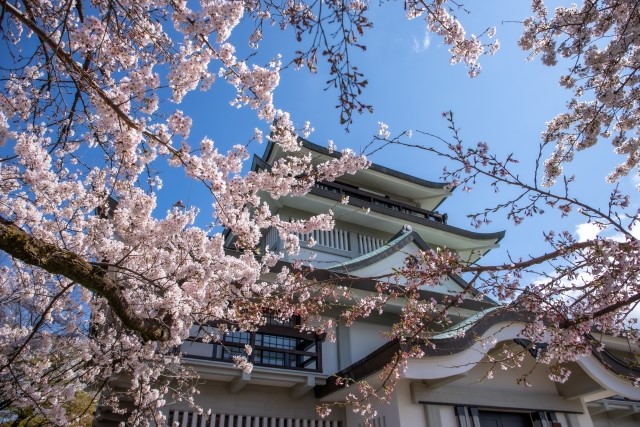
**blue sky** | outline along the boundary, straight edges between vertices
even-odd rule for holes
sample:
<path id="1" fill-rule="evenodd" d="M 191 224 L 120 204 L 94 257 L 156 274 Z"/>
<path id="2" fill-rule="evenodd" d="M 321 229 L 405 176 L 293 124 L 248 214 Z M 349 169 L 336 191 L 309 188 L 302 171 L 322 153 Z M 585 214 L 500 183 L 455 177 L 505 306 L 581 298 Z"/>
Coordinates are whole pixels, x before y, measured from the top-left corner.
<path id="1" fill-rule="evenodd" d="M 428 33 L 423 19 L 405 20 L 401 3 L 372 4 L 370 16 L 375 26 L 361 41 L 368 46 L 367 52 L 353 54 L 353 60 L 370 81 L 363 100 L 374 105 L 374 113 L 356 116 L 348 134 L 339 123 L 339 111 L 335 109 L 337 92 L 323 90 L 327 76 L 322 65 L 317 75 L 304 71 L 285 70 L 275 97 L 277 107 L 289 111 L 298 126 L 309 120 L 316 130 L 308 139 L 323 146 L 331 138 L 340 149 L 349 147 L 358 152 L 370 141 L 379 121 L 387 122 L 393 134 L 415 128 L 448 137 L 446 123 L 441 117 L 442 111 L 453 110 L 465 141 L 470 144 L 485 140 L 493 150 L 505 154 L 512 153 L 520 160 L 519 171 L 523 177 L 532 177 L 534 158 L 545 122 L 564 110 L 569 93 L 560 88 L 557 82 L 563 67 L 550 68 L 542 66 L 538 60 L 527 61 L 527 54 L 516 46 L 522 26 L 517 22 L 530 15 L 528 1 L 494 0 L 490 2 L 470 1 L 464 4 L 472 13 L 461 17 L 469 33 L 481 34 L 489 26 L 496 26 L 501 48 L 495 56 L 486 56 L 481 59 L 483 70 L 479 77 L 470 80 L 463 65 L 450 65 L 448 50 L 439 37 Z M 195 119 L 191 141 L 205 134 L 214 139 L 220 148 L 248 141 L 255 126 L 267 127 L 255 120 L 247 109 L 234 110 L 226 103 L 233 98 L 233 92 L 219 81 L 211 93 L 200 95 L 191 94 L 182 108 Z M 553 212 L 528 220 L 516 227 L 499 214 L 483 231 L 508 230 L 500 249 L 492 251 L 485 261 L 498 262 L 505 259 L 505 250 L 516 256 L 539 253 L 543 248 L 542 231 L 565 229 L 572 231 L 585 219 L 577 214 L 561 221 Z M 617 160 L 610 147 L 603 145 L 581 154 L 567 170 L 577 176 L 576 188 L 582 198 L 605 207 L 610 186 L 603 178 Z M 440 160 L 406 149 L 390 148 L 373 155 L 372 161 L 430 180 L 439 180 L 444 164 Z M 449 213 L 449 224 L 469 229 L 468 214 L 494 204 L 508 196 L 508 191 L 495 194 L 486 186 L 479 185 L 470 193 L 456 192 L 439 210 Z M 298 47 L 291 33 L 275 31 L 266 36 L 257 59 L 266 62 L 278 52 L 285 58 Z M 192 205 L 200 204 L 197 184 L 175 183 L 179 198 Z M 630 177 L 623 182 L 623 189 L 635 196 L 634 185 Z M 434 141 L 414 137 L 412 142 L 426 144 Z M 261 155 L 265 146 L 253 145 L 253 151 Z M 241 33 L 235 36 L 238 45 L 246 35 Z M 166 183 L 171 192 L 172 183 Z"/>

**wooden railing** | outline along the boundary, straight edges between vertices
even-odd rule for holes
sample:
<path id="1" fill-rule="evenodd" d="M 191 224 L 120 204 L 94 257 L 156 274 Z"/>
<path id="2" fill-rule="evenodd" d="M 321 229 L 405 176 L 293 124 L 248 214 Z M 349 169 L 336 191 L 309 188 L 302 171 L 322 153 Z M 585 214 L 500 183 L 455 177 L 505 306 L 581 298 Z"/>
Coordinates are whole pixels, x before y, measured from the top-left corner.
<path id="1" fill-rule="evenodd" d="M 387 427 L 386 420 L 387 419 L 383 416 L 379 416 L 371 418 L 365 423 L 363 422 L 358 424 L 358 427 Z"/>
<path id="2" fill-rule="evenodd" d="M 236 414 L 216 413 L 215 412 L 198 414 L 197 412 L 171 410 L 168 415 L 168 426 L 176 425 L 180 427 L 342 427 L 342 421 L 285 417 L 279 416 L 240 415 Z"/>
<path id="3" fill-rule="evenodd" d="M 314 186 L 318 189 L 334 193 L 351 198 L 361 200 L 390 210 L 395 211 L 436 222 L 446 223 L 447 215 L 441 214 L 397 201 L 364 190 L 333 182 L 317 182 Z"/>
<path id="4" fill-rule="evenodd" d="M 279 237 L 277 229 L 274 227 L 270 227 L 266 232 L 263 238 L 262 249 L 265 250 L 268 248 L 273 251 L 274 250 L 278 250 Z"/>
<path id="5" fill-rule="evenodd" d="M 315 244 L 312 248 L 316 247 L 320 250 L 332 250 L 339 254 L 347 255 L 353 257 L 366 254 L 379 248 L 385 244 L 384 240 L 379 238 L 338 228 L 330 230 L 318 230 L 308 233 L 298 233 L 301 247 L 307 247 L 312 238 Z M 265 251 L 267 247 L 273 251 L 280 250 L 278 233 L 274 228 L 270 228 L 265 234 L 260 246 L 262 251 Z"/>

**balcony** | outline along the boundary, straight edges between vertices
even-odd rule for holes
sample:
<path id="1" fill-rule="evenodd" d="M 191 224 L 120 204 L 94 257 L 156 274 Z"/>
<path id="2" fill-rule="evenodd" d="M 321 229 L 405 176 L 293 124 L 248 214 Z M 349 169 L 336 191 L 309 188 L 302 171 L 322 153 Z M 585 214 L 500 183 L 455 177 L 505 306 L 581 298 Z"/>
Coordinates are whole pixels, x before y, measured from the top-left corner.
<path id="1" fill-rule="evenodd" d="M 324 335 L 320 335 L 313 332 L 299 330 L 293 325 L 273 321 L 253 332 L 241 331 L 226 333 L 216 342 L 203 342 L 202 335 L 191 336 L 181 345 L 181 353 L 187 358 L 233 363 L 233 356 L 240 355 L 246 356 L 245 345 L 249 345 L 253 349 L 252 354 L 248 356 L 248 360 L 256 366 L 261 366 L 308 372 L 322 372 L 322 365 L 321 352 Z M 210 332 L 215 332 L 215 327 Z"/>
<path id="2" fill-rule="evenodd" d="M 408 224 L 433 225 L 433 223 L 446 224 L 447 214 L 441 214 L 397 201 L 392 200 L 382 195 L 344 184 L 333 182 L 317 182 L 311 190 L 311 194 L 339 202 L 345 197 L 349 197 L 349 204 L 358 207 L 367 208 L 395 219 L 391 228 L 397 225 L 398 221 Z M 297 233 L 301 248 L 323 255 L 316 259 L 322 262 L 341 262 L 367 254 L 378 249 L 386 243 L 386 239 L 342 228 L 338 226 L 331 230 L 318 230 L 308 233 Z M 260 253 L 264 253 L 267 247 L 274 252 L 283 251 L 277 229 L 272 228 L 266 231 L 259 247 Z M 390 237 L 401 228 L 394 229 L 375 228 L 380 231 L 384 230 Z M 308 245 L 310 241 L 316 242 L 313 246 Z M 295 206 L 296 208 L 303 209 L 303 207 Z"/>
<path id="3" fill-rule="evenodd" d="M 349 197 L 350 200 L 357 200 L 369 205 L 379 207 L 389 211 L 388 215 L 394 215 L 393 212 L 397 212 L 425 220 L 433 221 L 446 224 L 447 218 L 447 214 L 441 214 L 397 201 L 388 198 L 383 195 L 376 194 L 362 189 L 335 182 L 317 182 L 311 190 L 311 194 L 326 196 L 333 196 L 334 199 L 340 200 L 344 197 Z"/>

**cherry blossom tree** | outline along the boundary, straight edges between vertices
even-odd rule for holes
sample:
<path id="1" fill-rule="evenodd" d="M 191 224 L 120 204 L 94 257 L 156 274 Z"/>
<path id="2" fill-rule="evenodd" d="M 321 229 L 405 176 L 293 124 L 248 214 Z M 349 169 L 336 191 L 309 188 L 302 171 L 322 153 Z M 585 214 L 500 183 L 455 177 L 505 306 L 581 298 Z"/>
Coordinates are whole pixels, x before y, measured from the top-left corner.
<path id="1" fill-rule="evenodd" d="M 389 294 L 406 299 L 402 321 L 393 328 L 390 338 L 406 343 L 378 376 L 381 385 L 375 388 L 365 382 L 353 383 L 352 403 L 367 415 L 372 408 L 365 403 L 374 399 L 388 400 L 394 384 L 409 359 L 423 357 L 425 345 L 433 345 L 433 325 L 450 325 L 446 310 L 457 304 L 464 293 L 468 297 L 491 296 L 503 304 L 498 313 L 511 314 L 526 325 L 521 335 L 529 340 L 529 347 L 516 350 L 506 345 L 501 354 L 488 359 L 487 377 L 491 377 L 493 369 L 507 369 L 518 365 L 530 353 L 534 353 L 538 364 L 546 365 L 551 380 L 565 382 L 570 374 L 566 363 L 604 350 L 603 336 L 608 335 L 628 340 L 628 365 L 637 366 L 640 335 L 638 324 L 640 301 L 640 242 L 637 230 L 640 213 L 631 194 L 625 194 L 620 181 L 638 174 L 638 128 L 640 121 L 638 102 L 638 34 L 640 15 L 637 2 L 618 0 L 588 0 L 550 12 L 542 0 L 532 0 L 533 15 L 523 20 L 523 32 L 518 44 L 534 60 L 539 56 L 544 66 L 568 68 L 558 83 L 570 93 L 566 111 L 549 120 L 534 158 L 518 159 L 516 154 L 500 155 L 485 142 L 467 143 L 451 111 L 443 113 L 450 133 L 444 136 L 428 130 L 406 131 L 393 136 L 387 125 L 382 124 L 365 151 L 367 155 L 396 146 L 408 147 L 431 157 L 429 162 L 445 164 L 442 179 L 465 191 L 491 188 L 496 194 L 496 203 L 469 215 L 472 225 L 479 227 L 505 218 L 517 226 L 542 215 L 564 218 L 567 229 L 540 230 L 546 250 L 536 254 L 507 255 L 503 262 L 495 264 L 470 264 L 456 254 L 446 250 L 424 252 L 407 262 L 398 272 L 406 286 L 396 294 L 397 287 L 381 285 L 381 292 L 356 306 L 360 315 L 384 305 Z M 607 150 L 611 150 L 623 159 L 619 164 L 599 178 L 611 184 L 610 191 L 586 199 L 580 193 L 575 176 L 566 172 L 583 150 Z M 416 291 L 422 283 L 437 283 L 440 274 L 461 274 L 469 279 L 469 286 L 462 294 L 437 302 L 420 299 Z M 587 237 L 575 235 L 572 214 L 578 214 L 592 233 Z M 630 369 L 628 379 L 638 385 L 640 380 Z M 582 169 L 583 174 L 592 174 L 592 170 Z M 538 345 L 543 345 L 544 351 L 537 351 Z"/>
<path id="2" fill-rule="evenodd" d="M 133 402 L 130 424 L 158 421 L 167 395 L 188 399 L 194 391 L 191 372 L 186 371 L 174 349 L 189 335 L 190 326 L 216 318 L 249 329 L 261 323 L 263 310 L 272 310 L 285 319 L 295 313 L 305 317 L 321 312 L 324 302 L 342 288 L 331 286 L 311 289 L 303 270 L 278 269 L 276 281 L 264 282 L 261 275 L 272 270 L 282 255 L 253 252 L 265 230 L 275 227 L 294 253 L 298 244 L 290 235 L 333 227 L 331 213 L 298 222 L 284 222 L 261 201 L 261 193 L 274 198 L 304 195 L 317 180 L 332 180 L 367 166 L 367 160 L 350 151 L 320 166 L 311 157 L 299 155 L 298 132 L 290 115 L 274 106 L 273 95 L 286 64 L 315 72 L 320 58 L 329 63 L 328 87 L 336 89 L 341 123 L 350 125 L 354 113 L 372 110 L 360 96 L 368 81 L 350 59 L 350 51 L 366 48 L 359 41 L 370 26 L 367 3 L 357 0 L 328 2 L 291 0 L 131 1 L 3 1 L 0 7 L 0 248 L 0 408 L 27 412 L 61 426 L 79 420 L 65 410 L 79 393 L 100 394 L 115 407 L 124 397 Z M 508 172 L 509 161 L 491 156 L 484 145 L 465 150 L 456 134 L 441 154 L 462 165 L 445 176 L 462 185 L 485 175 L 497 183 L 522 187 L 524 196 L 478 215 L 478 222 L 505 208 L 516 222 L 547 204 L 562 210 L 581 208 L 594 224 L 619 230 L 623 241 L 597 239 L 577 243 L 564 233 L 547 235 L 553 250 L 535 259 L 511 261 L 501 266 L 468 267 L 449 252 L 430 253 L 401 271 L 409 280 L 400 295 L 380 286 L 380 294 L 359 301 L 343 315 L 347 321 L 368 314 L 398 295 L 408 300 L 403 320 L 393 329 L 396 336 L 426 339 L 420 312 L 446 323 L 446 307 L 416 298 L 418 285 L 450 273 L 475 272 L 474 286 L 540 314 L 529 330 L 532 339 L 549 330 L 558 346 L 547 356 L 561 362 L 569 359 L 569 346 L 559 346 L 562 334 L 575 349 L 593 327 L 612 334 L 628 334 L 628 311 L 637 301 L 637 241 L 629 231 L 638 216 L 625 210 L 629 199 L 613 191 L 607 210 L 589 208 L 563 191 L 553 192 L 535 183 L 527 185 Z M 550 17 L 540 1 L 533 0 L 535 16 L 526 21 L 521 45 L 552 66 L 559 54 L 576 62 L 562 83 L 576 93 L 568 111 L 549 124 L 543 147 L 557 143 L 544 168 L 544 185 L 552 185 L 575 152 L 607 139 L 628 159 L 609 176 L 614 181 L 636 167 L 636 36 L 638 14 L 632 1 L 587 1 L 583 8 L 560 9 Z M 195 90 L 213 91 L 227 83 L 235 92 L 232 106 L 251 109 L 269 128 L 268 138 L 290 154 L 268 170 L 241 174 L 249 148 L 238 144 L 223 154 L 208 137 L 196 142 L 189 137 L 193 119 L 179 105 Z M 452 63 L 465 63 L 471 76 L 478 75 L 480 56 L 498 49 L 466 34 L 455 14 L 463 6 L 452 0 L 405 1 L 408 19 L 419 18 L 450 47 Z M 178 204 L 166 213 L 158 213 L 157 202 L 164 195 L 158 170 L 178 168 L 210 193 L 215 225 L 231 230 L 237 238 L 233 252 L 224 247 L 224 235 L 195 225 L 198 210 Z M 267 25 L 291 31 L 301 47 L 265 63 L 256 62 L 258 43 L 266 43 Z M 568 261 L 542 284 L 525 288 L 516 278 L 542 262 L 557 259 Z M 253 51 L 242 59 L 231 38 L 245 22 L 252 28 L 247 41 Z M 400 355 L 385 373 L 392 379 L 403 358 L 420 356 L 418 350 Z M 586 270 L 590 278 L 579 285 L 573 279 Z M 124 392 L 113 386 L 113 378 L 124 378 Z M 252 368 L 241 356 L 236 362 L 241 369 Z M 168 97 L 176 107 L 160 105 Z M 375 391 L 363 386 L 364 398 Z"/>
<path id="3" fill-rule="evenodd" d="M 330 70 L 328 85 L 337 89 L 341 121 L 348 126 L 354 113 L 371 110 L 359 96 L 367 81 L 348 57 L 351 49 L 364 49 L 358 40 L 371 26 L 366 14 L 368 4 L 358 0 L 327 2 L 236 0 L 188 1 L 3 1 L 0 7 L 1 79 L 0 100 L 0 299 L 0 410 L 24 411 L 59 426 L 80 421 L 65 409 L 78 393 L 101 394 L 109 405 L 128 398 L 135 408 L 129 421 L 133 425 L 158 419 L 166 395 L 188 398 L 194 390 L 175 350 L 188 335 L 192 324 L 217 318 L 248 329 L 260 323 L 262 311 L 272 309 L 283 317 L 316 313 L 325 295 L 313 295 L 303 301 L 296 297 L 309 286 L 299 272 L 281 270 L 275 282 L 264 283 L 260 276 L 273 268 L 281 255 L 269 252 L 257 257 L 253 251 L 266 228 L 276 228 L 293 253 L 298 246 L 290 234 L 333 227 L 330 213 L 295 223 L 281 221 L 260 199 L 260 193 L 276 197 L 304 195 L 316 180 L 331 180 L 367 166 L 367 160 L 346 149 L 339 158 L 317 166 L 309 156 L 299 156 L 298 133 L 289 114 L 274 106 L 273 95 L 285 63 L 315 71 L 319 57 L 327 60 Z M 222 154 L 211 139 L 194 142 L 190 139 L 192 119 L 178 107 L 196 89 L 211 91 L 226 83 L 236 91 L 232 106 L 252 109 L 270 128 L 268 138 L 291 154 L 268 170 L 241 175 L 248 147 L 239 144 Z M 155 208 L 163 186 L 158 170 L 178 168 L 210 193 L 215 225 L 231 230 L 237 237 L 234 254 L 225 249 L 223 235 L 194 225 L 198 210 L 177 205 L 163 215 Z M 409 17 L 425 16 L 429 26 L 452 46 L 452 61 L 466 63 L 472 75 L 478 72 L 477 60 L 484 48 L 476 38 L 468 38 L 444 0 L 406 3 Z M 240 59 L 230 37 L 244 21 L 252 26 L 248 44 L 256 51 L 266 25 L 292 31 L 300 43 L 300 51 L 259 64 L 252 53 Z M 125 378 L 125 398 L 111 385 L 114 378 Z M 176 107 L 160 106 L 164 98 L 171 98 Z M 250 369 L 245 359 L 237 358 L 240 368 Z"/>
<path id="4" fill-rule="evenodd" d="M 552 331 L 553 352 L 548 356 L 561 361 L 587 351 L 590 344 L 588 334 L 593 331 L 627 338 L 633 343 L 638 344 L 637 309 L 640 298 L 638 263 L 640 244 L 636 230 L 640 212 L 632 205 L 632 195 L 623 193 L 617 182 L 633 173 L 638 174 L 638 129 L 640 114 L 637 98 L 639 80 L 636 74 L 639 66 L 637 36 L 640 13 L 633 1 L 584 1 L 581 6 L 558 7 L 551 14 L 541 1 L 532 1 L 533 15 L 525 20 L 520 46 L 549 66 L 566 65 L 568 73 L 560 78 L 560 84 L 571 92 L 567 110 L 550 120 L 542 137 L 533 182 L 524 182 L 513 170 L 514 158 L 501 159 L 490 153 L 486 144 L 464 148 L 451 113 L 445 115 L 453 132 L 453 137 L 447 144 L 448 151 L 439 153 L 456 160 L 461 167 L 444 172 L 446 176 L 466 186 L 481 177 L 489 178 L 493 187 L 508 186 L 516 188 L 519 193 L 513 199 L 472 216 L 475 225 L 487 221 L 490 215 L 502 210 L 516 225 L 531 216 L 542 214 L 545 209 L 558 211 L 562 217 L 577 211 L 598 231 L 594 237 L 579 241 L 568 231 L 547 231 L 544 236 L 551 251 L 529 259 L 511 260 L 503 266 L 478 267 L 475 274 L 506 272 L 500 275 L 493 274 L 483 282 L 505 300 L 517 296 L 518 305 L 532 312 Z M 579 151 L 592 148 L 603 150 L 607 143 L 623 160 L 605 178 L 612 185 L 609 195 L 603 194 L 599 204 L 589 204 L 575 195 L 574 177 L 563 173 L 563 166 L 572 161 Z M 548 279 L 522 284 L 517 278 L 528 270 Z M 531 337 L 541 337 L 542 331 L 535 331 L 536 323 L 531 323 Z M 606 230 L 613 237 L 607 238 L 598 237 Z M 553 261 L 551 274 L 543 268 Z"/>

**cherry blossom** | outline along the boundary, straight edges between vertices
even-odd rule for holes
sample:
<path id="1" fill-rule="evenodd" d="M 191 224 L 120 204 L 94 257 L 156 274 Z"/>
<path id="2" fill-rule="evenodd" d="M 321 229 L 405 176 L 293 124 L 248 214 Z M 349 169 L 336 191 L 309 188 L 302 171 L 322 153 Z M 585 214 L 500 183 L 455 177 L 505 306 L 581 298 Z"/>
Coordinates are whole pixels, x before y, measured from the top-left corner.
<path id="1" fill-rule="evenodd" d="M 531 2 L 534 15 L 524 20 L 524 30 L 519 42 L 521 47 L 530 52 L 530 59 L 540 55 L 542 63 L 549 66 L 557 66 L 568 63 L 567 73 L 560 78 L 560 84 L 571 91 L 571 99 L 567 105 L 567 112 L 559 114 L 547 123 L 544 138 L 545 144 L 554 145 L 553 152 L 546 161 L 544 172 L 544 185 L 551 186 L 562 173 L 562 163 L 572 161 L 576 152 L 607 140 L 624 159 L 606 178 L 612 183 L 631 173 L 638 164 L 638 139 L 636 129 L 638 110 L 636 99 L 638 79 L 637 75 L 638 61 L 636 38 L 640 16 L 632 3 L 618 0 L 585 1 L 581 6 L 558 7 L 551 14 L 541 0 Z"/>
<path id="2" fill-rule="evenodd" d="M 320 164 L 301 148 L 299 136 L 312 132 L 311 124 L 280 109 L 273 101 L 285 63 L 317 73 L 319 58 L 328 62 L 328 87 L 336 90 L 340 121 L 347 127 L 356 113 L 373 110 L 362 97 L 369 81 L 349 59 L 351 49 L 365 49 L 362 39 L 371 26 L 367 3 L 359 0 L 330 2 L 205 0 L 199 1 L 30 1 L 3 2 L 0 33 L 4 51 L 0 95 L 0 248 L 5 255 L 0 270 L 0 391 L 5 407 L 32 409 L 56 426 L 75 423 L 61 408 L 83 390 L 116 409 L 121 398 L 134 399 L 129 425 L 163 421 L 159 408 L 173 398 L 192 402 L 197 377 L 182 364 L 176 350 L 196 324 L 205 328 L 212 319 L 221 319 L 220 334 L 231 328 L 250 330 L 260 324 L 265 309 L 285 319 L 298 314 L 308 328 L 330 328 L 312 320 L 330 304 L 354 299 L 339 317 L 347 324 L 384 308 L 391 297 L 407 301 L 389 339 L 430 341 L 425 324 L 448 325 L 447 311 L 465 297 L 458 294 L 438 304 L 418 298 L 420 286 L 437 282 L 443 275 L 461 273 L 467 268 L 450 251 L 428 252 L 404 266 L 392 280 L 380 282 L 375 293 L 359 299 L 339 283 L 311 286 L 302 263 L 285 269 L 277 266 L 284 253 L 257 249 L 266 230 L 276 230 L 291 255 L 300 250 L 299 234 L 331 229 L 334 219 L 330 211 L 301 221 L 283 221 L 263 200 L 306 195 L 317 181 L 331 181 L 369 166 L 366 157 L 328 143 L 335 156 Z M 600 1 L 558 10 L 550 17 L 541 1 L 533 1 L 534 16 L 526 21 L 521 46 L 550 66 L 558 63 L 558 56 L 577 60 L 561 83 L 576 96 L 567 111 L 549 122 L 544 141 L 556 147 L 545 165 L 546 185 L 557 179 L 576 150 L 589 148 L 606 138 L 625 159 L 608 177 L 613 182 L 637 167 L 636 48 L 637 11 L 621 0 Z M 530 266 L 525 260 L 479 271 L 487 277 L 481 290 L 541 314 L 530 323 L 528 334 L 533 339 L 553 331 L 548 360 L 562 362 L 585 349 L 584 332 L 593 329 L 637 339 L 629 330 L 628 308 L 637 302 L 638 244 L 624 222 L 627 196 L 612 192 L 609 212 L 591 208 L 562 195 L 524 186 L 538 195 L 529 205 L 507 204 L 508 218 L 517 223 L 545 206 L 564 212 L 580 208 L 588 218 L 623 234 L 621 241 L 572 242 L 565 234 L 547 235 L 553 250 L 540 260 L 570 259 L 578 267 L 558 270 L 549 281 L 524 288 L 519 275 Z M 286 154 L 267 169 L 242 174 L 250 153 L 247 145 L 191 137 L 193 119 L 182 103 L 194 90 L 216 91 L 222 84 L 232 88 L 232 107 L 250 109 L 269 131 L 252 130 L 251 141 L 266 139 Z M 450 0 L 406 1 L 407 17 L 418 18 L 449 47 L 451 63 L 464 63 L 472 77 L 480 72 L 479 58 L 500 48 L 493 29 L 469 36 L 455 13 L 462 5 Z M 230 249 L 222 233 L 196 225 L 200 209 L 181 202 L 160 213 L 164 196 L 162 171 L 168 164 L 209 193 L 214 225 L 225 228 L 236 236 Z M 508 169 L 511 159 L 498 161 L 484 144 L 466 151 L 456 141 L 449 156 L 462 161 L 461 168 L 449 173 L 450 185 L 470 183 L 483 167 L 500 183 L 515 179 Z M 268 41 L 265 24 L 292 32 L 301 49 L 261 62 L 252 53 L 243 58 L 236 44 L 242 21 L 254 25 L 245 41 L 251 50 Z M 408 358 L 422 356 L 419 348 L 408 347 L 382 371 L 382 392 L 360 383 L 349 398 L 360 413 L 372 414 L 371 398 L 387 399 Z M 585 268 L 599 288 L 582 299 L 575 297 L 577 273 Z M 381 122 L 377 140 L 391 138 L 388 127 Z M 234 362 L 247 373 L 252 367 L 240 355 Z M 127 380 L 126 391 L 113 386 L 112 379 Z M 478 224 L 490 220 L 487 212 L 473 217 Z M 266 272 L 276 273 L 274 281 L 263 281 Z M 558 367 L 557 379 L 567 378 Z"/>

